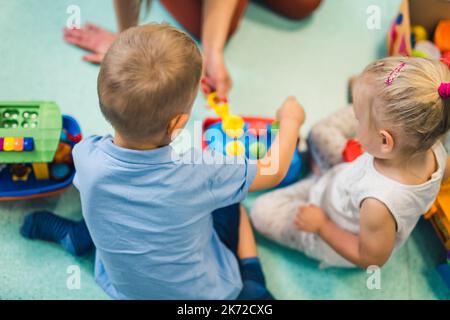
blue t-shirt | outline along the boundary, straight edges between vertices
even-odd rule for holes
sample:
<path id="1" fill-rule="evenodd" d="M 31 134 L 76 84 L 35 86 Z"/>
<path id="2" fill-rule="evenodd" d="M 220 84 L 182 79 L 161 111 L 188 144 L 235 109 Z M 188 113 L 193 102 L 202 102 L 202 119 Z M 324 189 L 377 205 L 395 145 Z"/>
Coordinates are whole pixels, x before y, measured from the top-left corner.
<path id="1" fill-rule="evenodd" d="M 77 144 L 73 151 L 76 173 L 74 183 L 80 192 L 83 215 L 96 248 L 96 280 L 111 297 L 118 299 L 233 299 L 237 297 L 242 287 L 238 263 L 232 252 L 221 242 L 213 228 L 211 211 L 242 201 L 256 174 L 256 167 L 243 158 L 227 158 L 211 152 L 191 151 L 179 155 L 169 146 L 147 151 L 139 151 L 122 148 L 114 144 L 111 136 L 92 136 Z"/>

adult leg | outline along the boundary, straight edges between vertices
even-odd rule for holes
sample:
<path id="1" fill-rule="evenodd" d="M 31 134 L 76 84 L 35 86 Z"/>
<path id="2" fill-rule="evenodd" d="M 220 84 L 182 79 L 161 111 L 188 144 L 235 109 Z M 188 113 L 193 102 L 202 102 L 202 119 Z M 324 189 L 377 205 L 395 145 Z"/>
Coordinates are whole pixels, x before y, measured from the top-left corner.
<path id="1" fill-rule="evenodd" d="M 312 14 L 315 9 L 321 4 L 321 0 L 264 0 L 265 4 L 271 9 L 277 13 L 286 17 L 297 20 L 302 19 Z"/>
<path id="2" fill-rule="evenodd" d="M 78 221 L 80 222 L 71 221 L 47 211 L 42 211 L 40 212 L 33 212 L 26 217 L 22 226 L 20 232 L 25 238 L 42 240 L 59 243 L 68 251 L 72 254 L 80 256 L 86 253 L 94 246 L 88 230 L 84 220 Z"/>
<path id="3" fill-rule="evenodd" d="M 201 38 L 202 14 L 202 0 L 161 0 L 161 3 L 174 17 L 184 28 L 196 38 L 200 40 Z M 239 1 L 230 25 L 229 37 L 235 32 L 244 13 L 248 3 L 248 0 L 239 0 Z"/>

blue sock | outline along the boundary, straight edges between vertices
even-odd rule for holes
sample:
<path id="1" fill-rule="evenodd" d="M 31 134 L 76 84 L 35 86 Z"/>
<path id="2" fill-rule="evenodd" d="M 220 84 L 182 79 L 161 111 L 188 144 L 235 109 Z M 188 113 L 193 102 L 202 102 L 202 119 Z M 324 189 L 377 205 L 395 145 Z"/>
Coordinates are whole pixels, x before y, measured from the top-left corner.
<path id="1" fill-rule="evenodd" d="M 23 236 L 30 239 L 37 239 L 60 243 L 66 250 L 75 255 L 79 256 L 85 254 L 93 245 L 93 243 L 88 230 L 84 221 L 76 222 L 57 216 L 50 212 L 42 211 L 40 212 L 33 212 L 26 217 L 20 231 Z"/>
<path id="2" fill-rule="evenodd" d="M 265 285 L 265 279 L 260 262 L 260 261 L 258 257 L 250 257 L 252 258 L 248 258 L 240 260 L 241 270 L 241 275 L 243 280 L 252 280 L 262 284 Z"/>
<path id="3" fill-rule="evenodd" d="M 253 257 L 240 260 L 240 268 L 243 285 L 243 288 L 237 300 L 274 300 L 274 298 L 271 294 L 266 287 L 265 279 L 260 262 L 258 257 Z"/>

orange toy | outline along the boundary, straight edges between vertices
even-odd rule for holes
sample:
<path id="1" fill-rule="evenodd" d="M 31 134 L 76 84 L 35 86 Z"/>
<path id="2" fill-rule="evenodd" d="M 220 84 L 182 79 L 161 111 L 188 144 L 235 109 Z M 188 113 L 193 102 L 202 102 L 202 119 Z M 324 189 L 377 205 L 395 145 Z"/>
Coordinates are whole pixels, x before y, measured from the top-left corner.
<path id="1" fill-rule="evenodd" d="M 439 193 L 435 202 L 429 211 L 424 215 L 425 219 L 430 220 L 437 233 L 447 250 L 450 250 L 450 179 L 448 179 L 442 183 Z"/>
<path id="2" fill-rule="evenodd" d="M 441 20 L 436 28 L 434 40 L 435 44 L 441 51 L 442 52 L 450 51 L 450 20 Z"/>
<path id="3" fill-rule="evenodd" d="M 70 145 L 66 143 L 62 142 L 60 142 L 58 146 L 57 150 L 54 157 L 54 162 L 59 164 L 60 163 L 64 163 L 71 162 L 71 155 L 72 149 Z"/>

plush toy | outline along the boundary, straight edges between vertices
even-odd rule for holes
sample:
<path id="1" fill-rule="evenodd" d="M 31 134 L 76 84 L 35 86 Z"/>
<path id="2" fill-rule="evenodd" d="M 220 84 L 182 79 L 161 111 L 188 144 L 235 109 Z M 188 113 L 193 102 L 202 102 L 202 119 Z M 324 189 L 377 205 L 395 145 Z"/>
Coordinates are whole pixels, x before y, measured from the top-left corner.
<path id="1" fill-rule="evenodd" d="M 441 57 L 441 53 L 439 49 L 436 45 L 433 44 L 433 42 L 426 40 L 417 43 L 413 51 L 413 56 L 418 57 L 433 59 L 435 59 L 439 60 Z"/>

